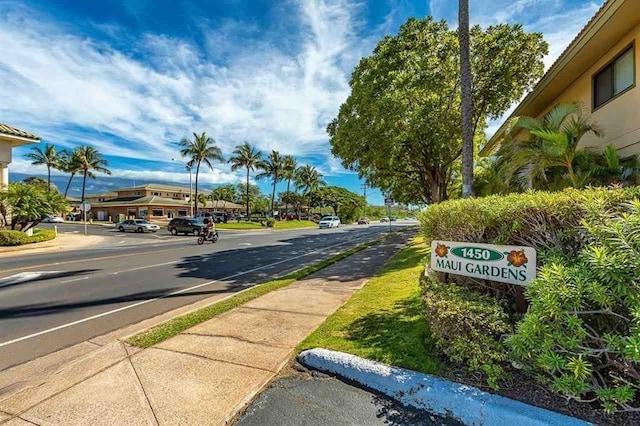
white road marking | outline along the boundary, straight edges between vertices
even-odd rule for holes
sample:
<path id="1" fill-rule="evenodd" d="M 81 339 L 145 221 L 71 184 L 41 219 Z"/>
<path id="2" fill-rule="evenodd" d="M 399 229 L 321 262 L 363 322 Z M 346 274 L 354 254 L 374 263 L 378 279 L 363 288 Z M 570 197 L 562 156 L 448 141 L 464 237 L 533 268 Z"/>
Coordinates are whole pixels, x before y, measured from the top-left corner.
<path id="1" fill-rule="evenodd" d="M 230 280 L 231 279 L 287 262 L 341 246 L 346 244 L 351 241 L 346 241 L 338 244 L 311 251 L 305 254 L 289 258 L 276 262 L 249 270 L 241 272 L 216 280 L 209 281 L 204 283 L 179 290 L 160 296 L 138 302 L 109 311 L 64 324 L 48 329 L 1 343 L 0 347 L 6 346 L 43 335 L 47 334 L 113 314 L 140 306 L 172 296 L 184 293 L 222 281 Z"/>
<path id="2" fill-rule="evenodd" d="M 141 270 L 148 269 L 160 266 L 164 266 L 178 263 L 181 261 L 169 261 L 171 262 L 159 263 L 161 264 L 145 265 L 147 266 L 140 267 L 124 270 L 113 272 L 112 275 L 117 275 L 121 273 L 136 271 Z"/>
<path id="3" fill-rule="evenodd" d="M 238 246 L 250 246 L 253 244 L 249 243 L 239 243 Z"/>
<path id="4" fill-rule="evenodd" d="M 53 274 L 59 273 L 59 271 L 39 271 L 35 272 L 23 272 L 6 277 L 0 279 L 0 284 L 15 284 L 23 282 L 37 279 L 44 275 Z"/>
<path id="5" fill-rule="evenodd" d="M 90 278 L 87 276 L 84 277 L 76 278 L 68 280 L 62 281 L 59 283 L 68 283 L 78 281 L 84 280 L 88 280 Z"/>

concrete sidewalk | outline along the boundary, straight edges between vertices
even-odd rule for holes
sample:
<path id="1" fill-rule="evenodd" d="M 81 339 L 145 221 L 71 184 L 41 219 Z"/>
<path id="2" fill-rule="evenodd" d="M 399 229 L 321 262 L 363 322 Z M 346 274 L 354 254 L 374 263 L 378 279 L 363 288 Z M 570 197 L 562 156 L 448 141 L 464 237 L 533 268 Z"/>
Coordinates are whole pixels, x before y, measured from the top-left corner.
<path id="1" fill-rule="evenodd" d="M 140 350 L 120 342 L 108 345 L 60 368 L 41 382 L 36 382 L 16 392 L 0 388 L 0 425 L 40 424 L 91 425 L 148 424 L 223 424 L 229 422 L 277 373 L 289 360 L 296 346 L 338 308 L 404 245 L 409 237 L 409 233 L 402 233 L 346 259 L 288 287 L 275 291 L 190 329 L 150 349 Z"/>

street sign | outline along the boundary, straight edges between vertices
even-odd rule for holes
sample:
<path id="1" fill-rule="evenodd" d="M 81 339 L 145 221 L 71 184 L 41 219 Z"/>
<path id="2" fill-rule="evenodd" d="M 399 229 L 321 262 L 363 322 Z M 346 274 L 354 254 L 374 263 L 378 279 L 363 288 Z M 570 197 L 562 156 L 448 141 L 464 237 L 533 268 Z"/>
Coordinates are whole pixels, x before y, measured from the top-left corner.
<path id="1" fill-rule="evenodd" d="M 88 212 L 91 208 L 91 206 L 89 202 L 87 201 L 85 201 L 81 203 L 79 207 L 81 211 L 86 212 Z"/>
<path id="2" fill-rule="evenodd" d="M 395 202 L 393 198 L 385 198 L 385 205 L 388 206 L 392 206 L 396 203 Z"/>
<path id="3" fill-rule="evenodd" d="M 517 246 L 508 246 L 433 240 L 431 246 L 431 269 L 437 271 L 489 280 L 514 284 L 525 286 L 531 283 L 536 277 L 536 251 L 533 247 Z"/>

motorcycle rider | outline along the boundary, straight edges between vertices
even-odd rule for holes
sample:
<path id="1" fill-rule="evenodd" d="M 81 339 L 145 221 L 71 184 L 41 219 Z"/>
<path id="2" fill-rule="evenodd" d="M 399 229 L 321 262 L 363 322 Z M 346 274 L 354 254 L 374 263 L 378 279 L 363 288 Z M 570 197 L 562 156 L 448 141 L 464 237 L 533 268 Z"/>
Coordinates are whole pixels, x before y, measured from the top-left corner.
<path id="1" fill-rule="evenodd" d="M 213 218 L 205 218 L 204 220 L 205 226 L 206 224 L 205 231 L 205 239 L 210 239 L 212 235 L 215 230 L 215 224 Z"/>

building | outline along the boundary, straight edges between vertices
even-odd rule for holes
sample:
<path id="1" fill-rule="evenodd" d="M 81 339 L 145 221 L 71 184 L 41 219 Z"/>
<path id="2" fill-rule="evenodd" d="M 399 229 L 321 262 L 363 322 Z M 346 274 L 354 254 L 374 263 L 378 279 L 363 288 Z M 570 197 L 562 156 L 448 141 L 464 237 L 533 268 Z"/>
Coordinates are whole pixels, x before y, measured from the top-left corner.
<path id="1" fill-rule="evenodd" d="M 535 87 L 522 101 L 502 126 L 491 138 L 480 152 L 481 157 L 489 155 L 497 149 L 504 138 L 507 125 L 511 117 L 526 116 L 541 117 L 557 104 L 575 102 L 582 103 L 591 114 L 590 119 L 603 130 L 605 136 L 600 138 L 592 134 L 586 135 L 581 141 L 579 147 L 601 150 L 608 144 L 613 144 L 622 157 L 640 154 L 640 89 L 636 81 L 640 65 L 638 58 L 638 40 L 640 36 L 640 6 L 638 0 L 607 0 L 549 69 Z"/>
<path id="2" fill-rule="evenodd" d="M 15 128 L 5 124 L 0 123 L 0 190 L 6 189 L 9 183 L 8 167 L 12 160 L 12 149 L 15 147 L 28 144 L 37 143 L 41 140 L 41 138 L 32 134 Z"/>
<path id="3" fill-rule="evenodd" d="M 145 218 L 151 220 L 165 220 L 177 217 L 185 217 L 191 215 L 191 207 L 189 202 L 190 194 L 190 189 L 178 186 L 149 183 L 144 185 L 118 189 L 100 194 L 88 195 L 84 198 L 90 203 L 90 213 L 92 218 L 101 221 L 115 221 L 128 217 Z M 243 209 L 242 205 L 224 201 L 207 200 L 206 206 L 200 204 L 197 209 L 201 212 L 224 212 L 230 214 L 238 213 Z"/>

